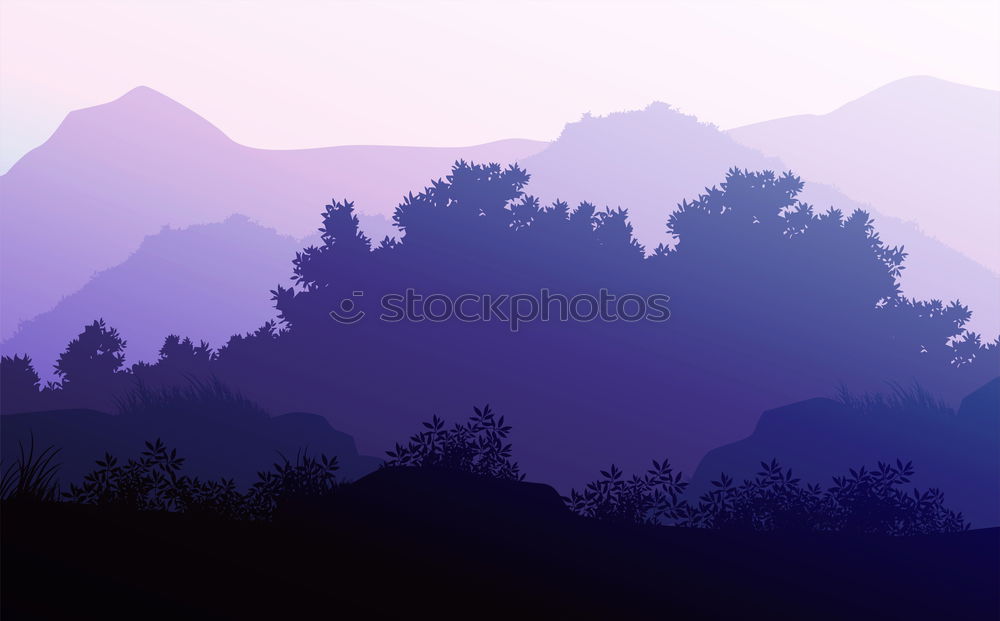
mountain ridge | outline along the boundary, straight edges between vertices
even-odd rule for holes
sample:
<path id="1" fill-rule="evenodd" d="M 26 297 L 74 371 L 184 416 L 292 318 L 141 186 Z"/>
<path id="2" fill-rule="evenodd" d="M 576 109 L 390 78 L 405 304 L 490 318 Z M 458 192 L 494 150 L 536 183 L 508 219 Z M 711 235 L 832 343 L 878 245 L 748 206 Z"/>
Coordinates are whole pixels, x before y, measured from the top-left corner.
<path id="1" fill-rule="evenodd" d="M 692 200 L 723 180 L 725 171 L 731 167 L 780 172 L 791 170 L 806 181 L 800 200 L 823 212 L 835 207 L 847 214 L 859 209 L 870 213 L 881 238 L 891 246 L 903 246 L 908 255 L 901 278 L 903 294 L 916 299 L 962 300 L 974 312 L 969 327 L 991 339 L 1000 333 L 1000 294 L 1000 277 L 973 259 L 945 243 L 914 218 L 903 218 L 884 211 L 875 201 L 861 201 L 828 184 L 806 176 L 792 163 L 735 140 L 730 134 L 659 102 L 640 110 L 597 116 L 586 115 L 579 121 L 569 124 L 548 149 L 525 159 L 524 164 L 533 178 L 527 190 L 547 203 L 558 198 L 573 204 L 585 200 L 603 206 L 627 208 L 635 233 L 649 253 L 659 243 L 670 245 L 674 242 L 666 227 L 667 218 L 681 200 Z"/>
<path id="2" fill-rule="evenodd" d="M 882 214 L 916 222 L 925 232 L 989 269 L 995 275 L 1000 274 L 1000 247 L 995 242 L 1000 233 L 1000 210 L 994 208 L 1000 185 L 1000 92 L 923 76 L 900 79 L 850 101 L 825 114 L 790 116 L 731 129 L 726 132 L 741 144 L 780 157 L 810 181 L 834 181 L 844 194 L 862 203 L 874 204 Z"/>
<path id="3" fill-rule="evenodd" d="M 97 105 L 70 111 L 48 138 L 16 161 L 7 172 L 0 174 L 0 178 L 8 175 L 30 158 L 30 154 L 43 148 L 54 138 L 67 131 L 73 130 L 78 123 L 90 121 L 110 112 L 125 111 L 130 114 L 140 107 L 147 115 L 151 108 L 159 109 L 161 114 L 174 116 L 183 119 L 193 127 L 202 127 L 206 134 L 212 134 L 241 148 L 263 153 L 318 152 L 352 149 L 380 150 L 384 149 L 440 151 L 476 148 L 494 145 L 509 145 L 516 148 L 528 148 L 532 145 L 543 146 L 548 142 L 522 138 L 507 138 L 469 145 L 439 146 L 357 143 L 309 147 L 279 148 L 258 147 L 237 141 L 209 120 L 168 95 L 145 85 L 139 85 L 110 101 Z M 144 127 L 148 123 L 139 123 Z"/>
<path id="4" fill-rule="evenodd" d="M 323 205 L 333 197 L 354 200 L 366 229 L 375 240 L 395 233 L 387 219 L 402 196 L 446 175 L 455 158 L 520 163 L 533 175 L 527 191 L 548 201 L 557 198 L 628 208 L 637 234 L 650 251 L 657 242 L 670 240 L 663 227 L 674 206 L 719 182 L 729 166 L 801 170 L 794 162 L 769 156 L 711 125 L 655 102 L 642 111 L 625 112 L 568 123 L 553 144 L 512 139 L 468 147 L 409 147 L 362 145 L 270 150 L 241 145 L 188 107 L 150 87 L 140 86 L 108 103 L 70 113 L 53 135 L 0 176 L 0 258 L 2 306 L 0 338 L 10 341 L 21 323 L 53 309 L 68 296 L 83 289 L 100 271 L 123 264 L 147 236 L 157 234 L 165 226 L 179 228 L 222 221 L 239 212 L 263 226 L 299 239 L 315 235 Z M 892 245 L 904 245 L 911 254 L 903 277 L 905 293 L 913 297 L 960 299 L 972 305 L 974 327 L 992 338 L 1000 329 L 985 319 L 1000 316 L 1000 297 L 989 293 L 1000 288 L 1000 275 L 983 268 L 961 248 L 956 249 L 919 219 L 892 217 L 875 200 L 851 197 L 804 175 L 808 182 L 802 198 L 820 208 L 865 209 L 873 213 L 883 238 Z M 890 90 L 939 84 L 937 79 L 909 78 L 884 86 Z M 30 269 L 18 265 L 32 256 Z"/>
<path id="5" fill-rule="evenodd" d="M 72 112 L 47 141 L 27 154 L 0 178 L 0 340 L 11 336 L 19 324 L 53 308 L 65 296 L 82 288 L 98 271 L 123 263 L 147 235 L 154 234 L 165 225 L 180 227 L 221 221 L 233 213 L 242 213 L 265 226 L 298 238 L 314 234 L 324 205 L 333 197 L 354 199 L 360 213 L 388 215 L 405 194 L 445 174 L 456 159 L 494 160 L 510 163 L 546 144 L 516 139 L 467 147 L 435 147 L 347 146 L 300 150 L 264 150 L 240 145 L 193 111 L 148 87 L 140 87 L 107 104 Z M 31 256 L 29 268 L 16 267 Z"/>

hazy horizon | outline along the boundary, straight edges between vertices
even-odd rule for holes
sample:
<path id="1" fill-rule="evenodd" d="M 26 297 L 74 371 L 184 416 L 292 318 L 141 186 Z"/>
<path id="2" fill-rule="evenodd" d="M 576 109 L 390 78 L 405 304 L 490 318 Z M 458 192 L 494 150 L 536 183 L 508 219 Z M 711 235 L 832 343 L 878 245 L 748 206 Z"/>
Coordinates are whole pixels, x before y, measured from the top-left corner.
<path id="1" fill-rule="evenodd" d="M 435 3 L 329 3 L 282 11 L 265 1 L 241 3 L 238 13 L 230 3 L 30 2 L 3 0 L 0 13 L 0 172 L 45 141 L 70 111 L 105 103 L 142 84 L 170 96 L 210 121 L 237 142 L 258 148 L 285 149 L 357 144 L 384 145 L 464 146 L 511 138 L 549 141 L 582 115 L 638 109 L 659 100 L 725 129 L 797 114 L 823 114 L 895 80 L 920 74 L 990 90 L 1000 90 L 1000 9 L 993 3 L 812 3 L 808 12 L 794 10 L 788 3 L 676 2 L 665 4 L 587 2 Z M 763 70 L 733 72 L 733 62 Z"/>

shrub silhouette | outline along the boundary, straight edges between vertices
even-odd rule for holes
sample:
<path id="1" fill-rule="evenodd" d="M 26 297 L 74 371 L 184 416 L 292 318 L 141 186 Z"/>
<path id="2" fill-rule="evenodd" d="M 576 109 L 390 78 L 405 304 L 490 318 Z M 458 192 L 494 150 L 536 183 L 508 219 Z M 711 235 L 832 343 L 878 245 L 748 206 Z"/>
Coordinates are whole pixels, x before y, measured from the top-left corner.
<path id="1" fill-rule="evenodd" d="M 763 462 L 757 476 L 738 485 L 724 473 L 712 483 L 713 489 L 701 496 L 696 504 L 680 498 L 680 474 L 671 480 L 669 468 L 654 461 L 654 468 L 643 478 L 623 479 L 621 471 L 613 466 L 610 471 L 601 471 L 603 479 L 587 484 L 583 492 L 573 491 L 564 499 L 571 510 L 580 515 L 611 521 L 638 524 L 662 524 L 722 530 L 739 530 L 759 532 L 835 532 L 865 535 L 912 535 L 959 532 L 970 527 L 961 514 L 945 507 L 943 493 L 937 489 L 907 493 L 900 488 L 914 473 L 912 464 L 897 460 L 895 464 L 879 462 L 876 469 L 850 469 L 848 476 L 833 477 L 834 485 L 824 491 L 819 484 L 803 484 L 776 461 Z"/>
<path id="2" fill-rule="evenodd" d="M 266 516 L 270 517 L 282 512 L 301 512 L 315 509 L 322 503 L 331 498 L 341 484 L 335 475 L 339 468 L 337 457 L 329 457 L 322 455 L 318 458 L 310 457 L 303 451 L 296 455 L 296 462 L 291 462 L 282 455 L 281 462 L 275 463 L 272 470 L 258 473 L 259 481 L 252 486 L 245 497 L 245 501 L 251 515 Z"/>
<path id="3" fill-rule="evenodd" d="M 125 364 L 124 351 L 127 342 L 120 337 L 116 330 L 107 326 L 102 318 L 85 327 L 82 333 L 68 344 L 66 349 L 59 357 L 54 369 L 64 384 L 77 385 L 81 384 L 98 385 L 107 385 L 109 378 Z"/>
<path id="4" fill-rule="evenodd" d="M 937 489 L 908 493 L 901 488 L 915 473 L 911 462 L 879 463 L 876 469 L 849 469 L 849 475 L 833 477 L 833 485 L 824 490 L 819 484 L 803 484 L 775 460 L 763 462 L 755 478 L 738 485 L 724 472 L 695 503 L 683 497 L 687 484 L 666 459 L 654 462 L 644 475 L 627 477 L 617 465 L 600 471 L 602 478 L 562 498 L 569 510 L 577 515 L 623 525 L 661 525 L 755 532 L 836 532 L 855 535 L 916 535 L 958 532 L 971 528 L 961 514 L 945 507 L 943 493 Z M 123 463 L 107 452 L 80 484 L 72 484 L 63 497 L 73 502 L 137 511 L 172 511 L 243 520 L 271 520 L 277 516 L 322 511 L 341 485 L 336 476 L 339 467 L 337 457 L 311 457 L 303 450 L 293 463 L 282 455 L 271 470 L 258 472 L 258 480 L 245 492 L 238 491 L 232 480 L 203 481 L 180 474 L 185 460 L 158 440 L 146 443 L 141 455 Z M 512 428 L 488 406 L 477 408 L 467 422 L 447 427 L 445 421 L 435 415 L 405 446 L 397 443 L 382 466 L 452 470 L 501 480 L 524 481 L 518 465 L 511 460 L 512 445 L 506 442 Z M 58 451 L 50 448 L 35 456 L 33 440 L 30 448 L 4 473 L 0 493 L 1 499 L 56 500 L 57 487 L 53 480 L 58 467 L 51 462 Z"/>
<path id="5" fill-rule="evenodd" d="M 183 495 L 180 490 L 184 479 L 177 477 L 185 458 L 177 456 L 176 450 L 168 450 L 159 439 L 154 442 L 146 442 L 145 448 L 137 459 L 131 458 L 121 465 L 116 457 L 108 453 L 95 464 L 99 467 L 85 476 L 81 486 L 71 484 L 66 497 L 78 503 L 117 507 L 134 510 L 178 510 L 183 508 Z"/>
<path id="6" fill-rule="evenodd" d="M 213 353 L 207 342 L 202 341 L 197 346 L 188 338 L 182 338 L 177 335 L 168 335 L 159 352 L 159 361 L 169 364 L 189 367 L 194 363 L 210 361 L 213 357 Z"/>
<path id="7" fill-rule="evenodd" d="M 274 354 L 278 338 L 282 333 L 275 321 L 269 320 L 255 331 L 242 334 L 233 335 L 224 346 L 219 349 L 215 356 L 214 360 L 220 361 L 220 366 L 225 367 L 229 364 L 235 365 L 260 355 Z"/>
<path id="8" fill-rule="evenodd" d="M 185 459 L 158 440 L 147 443 L 140 456 L 121 463 L 114 455 L 107 454 L 95 464 L 99 467 L 85 476 L 80 486 L 73 484 L 63 496 L 71 502 L 138 511 L 170 511 L 214 516 L 226 519 L 268 520 L 289 503 L 314 502 L 330 495 L 338 484 L 335 477 L 338 466 L 336 457 L 321 455 L 318 460 L 300 452 L 294 464 L 281 455 L 281 461 L 274 464 L 273 470 L 259 472 L 259 480 L 246 492 L 240 492 L 232 480 L 203 481 L 180 474 Z"/>
<path id="9" fill-rule="evenodd" d="M 674 473 L 668 459 L 659 462 L 653 459 L 652 466 L 643 476 L 636 475 L 624 479 L 622 470 L 612 463 L 609 469 L 600 471 L 603 478 L 587 484 L 582 492 L 571 490 L 570 495 L 562 498 L 573 512 L 583 516 L 623 524 L 639 525 L 660 523 L 666 518 L 673 518 L 678 514 L 680 503 L 679 497 L 688 485 L 681 480 L 681 472 Z"/>
<path id="10" fill-rule="evenodd" d="M 332 270 L 354 263 L 358 267 L 371 249 L 371 241 L 359 229 L 359 219 L 354 213 L 354 204 L 348 201 L 336 202 L 326 206 L 323 216 L 323 225 L 320 229 L 323 246 L 311 246 L 298 253 L 293 261 L 294 269 L 292 280 L 307 290 L 314 290 L 328 285 Z"/>
<path id="11" fill-rule="evenodd" d="M 897 460 L 895 465 L 881 462 L 876 469 L 850 469 L 848 476 L 833 477 L 834 484 L 823 493 L 818 485 L 799 486 L 799 479 L 792 478 L 791 470 L 786 471 L 775 461 L 761 463 L 762 468 L 755 479 L 734 487 L 731 479 L 724 476 L 713 482 L 714 489 L 703 496 L 697 511 L 707 527 L 767 531 L 806 530 L 860 534 L 912 535 L 962 531 L 970 528 L 960 514 L 945 508 L 940 490 L 931 489 L 922 493 L 914 488 L 912 496 L 899 489 L 913 474 L 912 464 Z"/>
<path id="12" fill-rule="evenodd" d="M 167 336 L 159 351 L 159 357 L 155 365 L 163 372 L 185 375 L 201 374 L 210 372 L 211 364 L 217 356 L 217 352 L 213 351 L 207 342 L 202 341 L 197 346 L 189 338 L 171 334 Z"/>
<path id="13" fill-rule="evenodd" d="M 390 459 L 383 464 L 387 467 L 405 467 L 438 468 L 464 472 L 492 478 L 511 480 L 523 480 L 524 475 L 520 473 L 518 463 L 511 461 L 512 445 L 505 442 L 512 428 L 505 424 L 504 417 L 497 418 L 488 404 L 481 411 L 477 406 L 466 424 L 456 423 L 448 429 L 444 420 L 434 415 L 431 421 L 422 423 L 425 429 L 413 435 L 406 446 L 397 443 L 393 449 L 386 452 Z"/>
<path id="14" fill-rule="evenodd" d="M 9 465 L 0 478 L 0 501 L 34 502 L 53 501 L 58 497 L 58 484 L 55 478 L 60 465 L 53 462 L 60 450 L 50 446 L 36 454 L 33 433 L 26 452 L 23 443 L 19 443 L 19 456 Z"/>

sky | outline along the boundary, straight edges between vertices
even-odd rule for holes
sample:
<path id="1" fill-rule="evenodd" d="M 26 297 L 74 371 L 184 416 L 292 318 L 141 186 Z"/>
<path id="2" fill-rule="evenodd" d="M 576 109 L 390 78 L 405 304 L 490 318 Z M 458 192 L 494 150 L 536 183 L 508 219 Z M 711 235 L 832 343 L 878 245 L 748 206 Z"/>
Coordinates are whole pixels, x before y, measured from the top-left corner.
<path id="1" fill-rule="evenodd" d="M 542 1 L 412 0 L 395 2 L 222 0 L 195 1 L 0 0 L 0 173 L 49 137 L 69 111 L 113 100 L 139 84 L 149 86 L 193 109 L 240 143 L 261 148 L 301 148 L 347 144 L 458 146 L 509 138 L 556 139 L 564 124 L 583 115 L 641 108 L 660 100 L 724 129 L 793 114 L 825 112 L 893 80 L 913 75 L 928 75 L 968 85 L 1000 90 L 1000 3 L 994 0 L 734 1 Z"/>

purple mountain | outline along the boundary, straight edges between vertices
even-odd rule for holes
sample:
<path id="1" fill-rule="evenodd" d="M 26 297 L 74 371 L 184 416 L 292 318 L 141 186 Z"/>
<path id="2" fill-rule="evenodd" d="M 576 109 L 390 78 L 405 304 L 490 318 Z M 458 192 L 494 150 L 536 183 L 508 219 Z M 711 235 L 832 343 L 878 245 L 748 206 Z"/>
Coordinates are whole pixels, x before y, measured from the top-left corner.
<path id="1" fill-rule="evenodd" d="M 806 179 L 833 182 L 846 195 L 875 205 L 882 214 L 916 222 L 923 231 L 973 258 L 993 271 L 1000 274 L 1000 207 L 1000 92 L 960 85 L 929 77 L 911 77 L 888 84 L 825 115 L 803 115 L 773 120 L 731 130 L 727 133 L 740 143 L 780 157 Z"/>
<path id="2" fill-rule="evenodd" d="M 657 102 L 640 111 L 616 113 L 603 117 L 585 116 L 581 121 L 567 125 L 559 138 L 546 149 L 522 162 L 533 177 L 527 190 L 547 202 L 559 197 L 572 205 L 584 199 L 603 206 L 627 208 L 637 237 L 650 250 L 658 244 L 671 242 L 664 223 L 679 201 L 696 198 L 706 188 L 720 183 L 729 167 L 801 172 L 782 158 L 770 157 L 737 142 L 732 136 Z M 955 248 L 925 233 L 913 223 L 887 214 L 878 203 L 861 203 L 830 186 L 810 180 L 801 197 L 822 212 L 833 206 L 848 214 L 859 207 L 872 214 L 882 238 L 892 245 L 902 245 L 909 254 L 902 277 L 903 293 L 919 299 L 959 299 L 974 311 L 970 327 L 992 338 L 1000 332 L 1000 276 L 970 258 L 957 238 Z M 973 228 L 981 221 L 985 229 L 997 212 L 985 202 L 966 202 L 970 213 L 962 219 Z M 945 162 L 953 156 L 948 142 L 939 143 L 938 158 Z M 949 184 L 948 190 L 958 196 L 966 186 Z M 887 190 L 898 186 L 885 178 Z M 818 177 L 825 181 L 836 181 L 837 177 Z"/>
<path id="3" fill-rule="evenodd" d="M 59 353 L 94 319 L 103 318 L 127 339 L 126 355 L 129 363 L 155 360 L 166 335 L 177 334 L 198 341 L 204 339 L 216 347 L 224 344 L 230 335 L 253 330 L 275 315 L 268 291 L 280 283 L 287 285 L 291 271 L 291 261 L 304 242 L 261 226 L 242 216 L 232 216 L 223 222 L 176 229 L 166 228 L 144 239 L 139 248 L 121 264 L 98 273 L 81 289 L 62 299 L 55 308 L 21 324 L 17 332 L 3 344 L 4 354 L 29 352 L 40 375 L 50 376 Z"/>
<path id="4" fill-rule="evenodd" d="M 315 233 L 322 208 L 332 197 L 353 199 L 362 213 L 389 213 L 407 191 L 417 190 L 448 171 L 457 158 L 512 162 L 543 149 L 545 143 L 523 140 L 509 140 L 472 147 L 450 148 L 351 146 L 281 151 L 256 149 L 237 144 L 205 120 L 172 99 L 141 86 L 110 103 L 70 113 L 48 141 L 25 156 L 0 178 L 0 338 L 10 338 L 18 324 L 54 307 L 61 298 L 80 289 L 96 272 L 121 264 L 138 248 L 144 237 L 157 233 L 165 225 L 176 227 L 221 221 L 237 212 L 283 234 L 301 237 Z"/>

